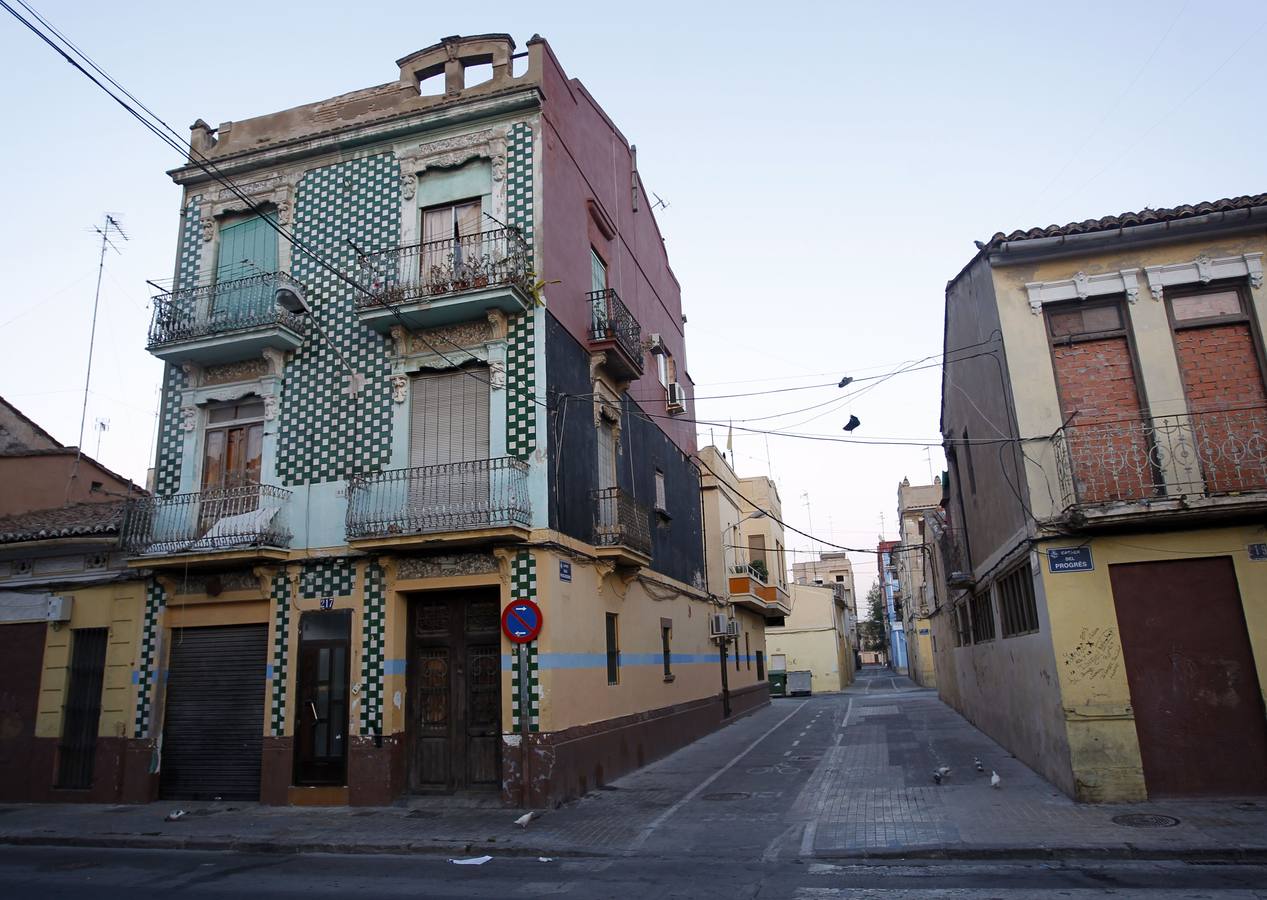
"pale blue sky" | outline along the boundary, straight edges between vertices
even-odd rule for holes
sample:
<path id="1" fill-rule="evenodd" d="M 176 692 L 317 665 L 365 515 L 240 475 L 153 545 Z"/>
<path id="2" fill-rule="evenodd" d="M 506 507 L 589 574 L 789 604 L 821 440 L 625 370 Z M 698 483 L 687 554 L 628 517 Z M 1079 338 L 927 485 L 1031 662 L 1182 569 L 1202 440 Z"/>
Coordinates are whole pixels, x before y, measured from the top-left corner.
<path id="1" fill-rule="evenodd" d="M 105 4 L 43 0 L 35 6 L 172 126 L 241 119 L 394 79 L 394 60 L 449 34 L 507 31 L 521 44 L 536 31 L 547 37 L 568 73 L 581 79 L 638 149 L 643 180 L 671 205 L 657 214 L 684 294 L 690 369 L 700 396 L 874 374 L 940 350 L 943 288 L 992 232 L 1264 191 L 1261 48 L 1267 3 L 1172 1 L 1056 4 L 650 3 L 622 6 L 573 3 L 459 4 L 238 2 Z M 163 173 L 180 160 L 8 16 L 0 13 L 1 102 L 7 116 L 0 147 L 8 213 L 0 228 L 0 392 L 68 444 L 76 440 L 97 250 L 90 228 L 106 209 L 119 215 L 133 240 L 108 258 L 85 448 L 96 449 L 95 418 L 110 418 L 99 455 L 106 464 L 141 480 L 150 461 L 159 364 L 144 352 L 149 279 L 171 275 L 179 193 Z M 740 474 L 775 472 L 789 522 L 810 531 L 802 491 L 809 491 L 814 533 L 851 546 L 874 546 L 883 512 L 892 538 L 898 480 L 927 481 L 930 467 L 923 450 L 803 442 L 777 436 L 766 439 L 735 434 Z M 864 421 L 858 436 L 937 439 L 939 374 L 932 369 L 894 378 L 847 405 L 794 429 L 836 435 L 851 411 Z M 723 421 L 777 414 L 833 398 L 836 388 L 698 403 L 698 417 Z M 854 556 L 862 591 L 874 573 L 874 556 Z M 817 413 L 812 411 L 753 424 L 786 428 Z"/>

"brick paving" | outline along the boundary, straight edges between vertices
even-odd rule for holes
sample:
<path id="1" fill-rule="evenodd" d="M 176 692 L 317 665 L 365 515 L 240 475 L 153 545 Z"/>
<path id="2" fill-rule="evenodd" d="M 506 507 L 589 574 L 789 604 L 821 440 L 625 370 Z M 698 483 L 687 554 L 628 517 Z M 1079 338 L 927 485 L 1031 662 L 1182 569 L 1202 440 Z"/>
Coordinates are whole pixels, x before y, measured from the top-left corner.
<path id="1" fill-rule="evenodd" d="M 1074 803 L 939 701 L 937 696 L 883 670 L 865 670 L 855 687 L 842 694 L 782 699 L 665 758 L 519 828 L 512 823 L 522 811 L 503 808 L 490 797 L 421 798 L 382 808 L 303 808 L 234 803 L 109 806 L 81 804 L 0 806 L 0 843 L 308 851 L 571 856 L 690 855 L 766 861 L 804 857 L 840 858 L 917 856 L 977 858 L 1044 855 L 1171 856 L 1267 859 L 1267 798 L 1093 806 Z M 1111 822 L 1123 812 L 1169 815 L 1181 821 L 1172 828 L 1130 828 Z M 941 785 L 934 784 L 930 773 L 941 764 L 953 769 Z M 177 805 L 188 813 L 173 823 L 163 819 Z M 1002 788 L 989 788 L 989 771 L 1000 772 Z M 985 773 L 972 769 L 973 756 L 981 758 Z"/>

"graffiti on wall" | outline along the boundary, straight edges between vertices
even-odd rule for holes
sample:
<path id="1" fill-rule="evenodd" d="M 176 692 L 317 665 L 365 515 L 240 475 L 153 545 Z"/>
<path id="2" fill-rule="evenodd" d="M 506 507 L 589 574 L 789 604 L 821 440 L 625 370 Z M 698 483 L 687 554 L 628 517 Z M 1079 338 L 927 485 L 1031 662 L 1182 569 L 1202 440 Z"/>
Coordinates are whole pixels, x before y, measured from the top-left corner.
<path id="1" fill-rule="evenodd" d="M 1110 680 L 1116 677 L 1121 667 L 1121 648 L 1116 629 L 1084 626 L 1081 630 L 1078 640 L 1070 650 L 1064 654 L 1064 662 L 1069 682 L 1075 684 L 1092 681 Z"/>

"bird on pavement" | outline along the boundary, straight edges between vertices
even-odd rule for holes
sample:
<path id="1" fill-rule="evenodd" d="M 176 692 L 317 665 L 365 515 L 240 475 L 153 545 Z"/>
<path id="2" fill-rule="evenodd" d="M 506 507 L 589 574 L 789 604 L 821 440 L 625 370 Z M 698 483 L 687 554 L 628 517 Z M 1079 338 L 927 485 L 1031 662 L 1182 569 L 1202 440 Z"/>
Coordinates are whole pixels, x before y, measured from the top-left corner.
<path id="1" fill-rule="evenodd" d="M 536 811 L 531 811 L 516 819 L 514 823 L 522 828 L 526 828 L 527 824 L 533 820 L 537 815 Z"/>
<path id="2" fill-rule="evenodd" d="M 984 768 L 981 761 L 978 757 L 974 757 L 973 761 L 975 768 L 978 772 L 983 772 Z"/>
<path id="3" fill-rule="evenodd" d="M 997 789 L 1000 787 L 1001 780 L 999 775 L 998 775 L 997 771 L 992 770 L 992 773 L 990 781 L 991 787 Z"/>
<path id="4" fill-rule="evenodd" d="M 931 774 L 935 783 L 940 785 L 943 779 L 949 775 L 951 771 L 949 767 L 942 765 Z"/>

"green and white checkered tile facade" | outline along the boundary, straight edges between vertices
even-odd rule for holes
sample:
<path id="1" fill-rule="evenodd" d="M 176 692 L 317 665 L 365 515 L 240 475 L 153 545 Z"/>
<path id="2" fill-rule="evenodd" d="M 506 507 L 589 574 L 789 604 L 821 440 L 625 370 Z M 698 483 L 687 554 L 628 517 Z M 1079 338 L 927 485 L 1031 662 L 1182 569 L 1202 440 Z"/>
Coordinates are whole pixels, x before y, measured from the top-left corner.
<path id="1" fill-rule="evenodd" d="M 520 684 L 522 678 L 528 678 L 530 701 L 528 715 L 530 732 L 539 731 L 540 682 L 537 641 L 528 642 L 528 672 L 522 671 L 517 646 L 512 652 L 512 714 L 515 732 L 523 732 L 520 704 Z M 537 580 L 535 558 L 530 551 L 520 551 L 514 558 L 511 565 L 511 599 L 530 599 L 535 601 L 537 593 Z"/>
<path id="2" fill-rule="evenodd" d="M 183 370 L 177 365 L 166 363 L 164 377 L 155 472 L 155 489 L 158 495 L 170 495 L 178 492 L 180 487 L 183 446 L 183 437 L 180 426 L 180 411 L 183 391 L 187 385 L 187 378 Z M 177 267 L 173 286 L 173 290 L 191 287 L 198 282 L 202 241 L 200 215 L 201 195 L 191 198 L 183 212 L 179 238 Z"/>
<path id="3" fill-rule="evenodd" d="M 507 446 L 510 456 L 526 460 L 536 448 L 537 405 L 533 399 L 536 394 L 535 320 L 537 312 L 535 308 L 511 319 L 508 324 L 507 351 Z M 519 229 L 531 247 L 534 229 L 533 130 L 528 123 L 518 123 L 511 128 L 507 149 L 507 173 L 506 182 L 508 223 Z"/>
<path id="4" fill-rule="evenodd" d="M 146 588 L 146 599 L 139 652 L 138 688 L 134 726 L 134 739 L 148 737 L 151 717 L 151 706 L 154 690 L 155 674 L 158 661 L 156 657 L 160 627 L 159 619 L 165 603 L 165 593 L 156 580 L 150 578 Z"/>
<path id="5" fill-rule="evenodd" d="M 274 609 L 274 629 L 270 715 L 270 734 L 275 737 L 283 736 L 285 732 L 288 654 L 290 635 L 292 588 L 287 572 L 284 568 L 274 576 L 271 583 L 270 600 Z"/>
<path id="6" fill-rule="evenodd" d="M 301 596 L 306 599 L 315 599 L 323 597 L 344 597 L 353 595 L 355 583 L 355 565 L 350 559 L 332 559 L 304 563 L 300 580 Z"/>
<path id="7" fill-rule="evenodd" d="M 357 289 L 297 249 L 292 253 L 292 275 L 306 287 L 313 312 L 329 343 L 314 328 L 287 367 L 280 412 L 278 473 L 284 485 L 338 481 L 356 473 L 378 472 L 389 461 L 391 408 L 385 338 L 361 324 L 356 312 Z M 389 152 L 307 171 L 297 187 L 294 229 L 297 236 L 340 272 L 356 276 L 356 250 L 375 252 L 397 246 L 400 235 L 399 165 Z M 335 345 L 353 368 L 367 378 L 358 396 L 348 395 L 349 374 L 329 344 Z"/>
<path id="8" fill-rule="evenodd" d="M 385 626 L 385 574 L 376 560 L 371 560 L 366 564 L 364 578 L 362 634 L 363 640 L 361 674 L 362 685 L 361 698 L 360 731 L 361 735 L 382 734 L 383 694 L 383 669 Z"/>

